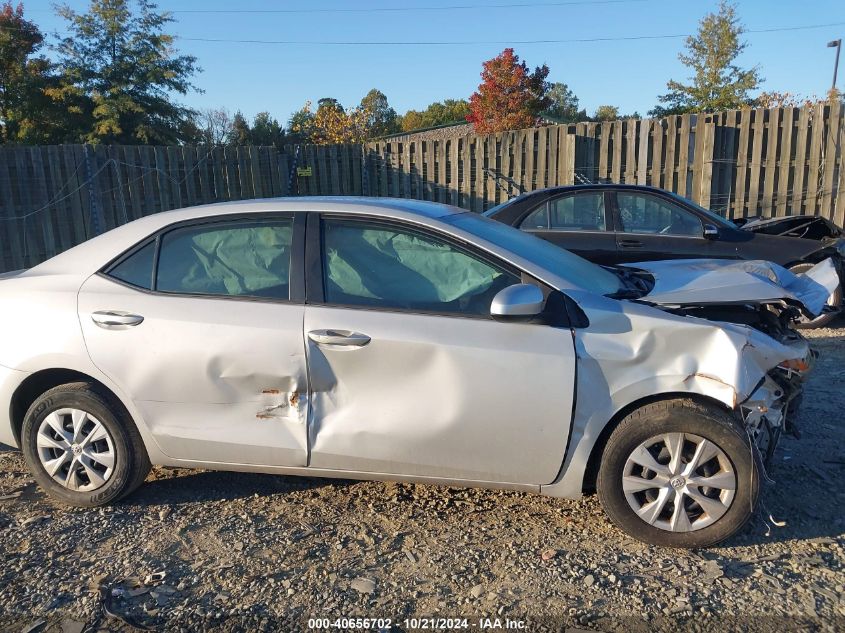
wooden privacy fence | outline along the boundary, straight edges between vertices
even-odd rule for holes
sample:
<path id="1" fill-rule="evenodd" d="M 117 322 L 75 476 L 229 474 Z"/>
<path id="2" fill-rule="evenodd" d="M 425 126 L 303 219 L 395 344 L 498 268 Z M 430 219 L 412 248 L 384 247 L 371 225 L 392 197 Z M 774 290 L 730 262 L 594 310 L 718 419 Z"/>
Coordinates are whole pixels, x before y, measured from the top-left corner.
<path id="1" fill-rule="evenodd" d="M 223 201 L 293 195 L 362 195 L 412 198 L 448 203 L 479 212 L 507 199 L 519 189 L 527 191 L 557 185 L 591 182 L 615 182 L 651 185 L 673 191 L 728 216 L 812 214 L 827 217 L 842 225 L 845 218 L 845 170 L 843 166 L 843 110 L 840 102 L 803 108 L 752 109 L 709 114 L 675 116 L 657 120 L 630 120 L 545 127 L 487 135 L 467 135 L 454 138 L 372 142 L 364 145 L 288 146 L 282 152 L 270 147 L 202 147 L 88 146 L 0 147 L 0 271 L 29 267 L 100 232 L 144 215 L 184 206 Z M 492 173 L 508 178 L 514 186 L 493 178 Z"/>

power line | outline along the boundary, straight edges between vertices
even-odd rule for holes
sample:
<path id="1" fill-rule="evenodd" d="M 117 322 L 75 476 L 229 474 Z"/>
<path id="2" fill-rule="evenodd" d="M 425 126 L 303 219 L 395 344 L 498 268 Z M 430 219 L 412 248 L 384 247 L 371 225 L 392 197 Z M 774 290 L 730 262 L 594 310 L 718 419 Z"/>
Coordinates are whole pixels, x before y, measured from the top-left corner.
<path id="1" fill-rule="evenodd" d="M 680 34 L 666 34 L 619 36 L 558 39 L 523 40 L 474 40 L 452 41 L 370 41 L 324 40 L 270 40 L 187 37 L 177 36 L 178 40 L 195 42 L 273 45 L 296 45 L 319 46 L 333 45 L 344 46 L 461 46 L 484 45 L 523 45 L 579 43 L 674 39 L 692 36 L 687 32 Z M 797 26 L 789 26 L 758 29 L 747 29 L 743 33 L 756 34 L 811 30 L 845 25 L 845 21 Z M 0 26 L 0 30 L 20 31 L 20 28 Z"/>
<path id="2" fill-rule="evenodd" d="M 332 40 L 270 40 L 248 39 L 206 38 L 179 37 L 180 40 L 200 42 L 275 45 L 298 45 L 321 46 L 329 45 L 350 46 L 433 46 L 474 45 L 520 45 L 574 43 L 671 39 L 689 37 L 689 33 L 677 34 L 641 35 L 626 36 L 531 40 L 496 40 L 454 41 L 354 41 Z M 817 29 L 845 25 L 845 21 L 832 23 L 759 29 L 748 29 L 744 33 L 768 33 Z"/>
<path id="3" fill-rule="evenodd" d="M 594 5 L 623 4 L 637 2 L 645 2 L 650 0 L 572 0 L 560 2 L 542 2 L 491 4 L 473 4 L 432 6 L 378 7 L 286 9 L 199 9 L 169 10 L 175 14 L 306 14 L 347 13 L 374 13 L 427 12 L 482 9 L 544 8 L 583 5 Z"/>

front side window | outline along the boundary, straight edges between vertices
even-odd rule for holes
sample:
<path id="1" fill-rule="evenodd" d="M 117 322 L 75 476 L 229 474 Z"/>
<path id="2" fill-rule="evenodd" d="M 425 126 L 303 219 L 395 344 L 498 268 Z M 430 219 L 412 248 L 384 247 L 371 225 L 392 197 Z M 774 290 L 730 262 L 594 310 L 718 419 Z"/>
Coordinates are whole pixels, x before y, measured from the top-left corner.
<path id="1" fill-rule="evenodd" d="M 187 294 L 256 297 L 288 299 L 292 234 L 292 220 L 282 219 L 269 222 L 252 222 L 217 224 L 179 229 L 166 233 L 161 239 L 155 289 L 159 291 Z"/>
<path id="2" fill-rule="evenodd" d="M 408 230 L 363 222 L 328 219 L 323 222 L 323 266 L 325 298 L 328 303 L 389 309 L 488 316 L 493 298 L 501 289 L 520 282 L 517 276 L 436 238 Z"/>
<path id="3" fill-rule="evenodd" d="M 695 215 L 671 202 L 652 196 L 637 194 L 617 193 L 617 202 L 624 233 L 641 233 L 680 236 L 689 236 L 702 237 L 703 229 L 701 222 Z"/>

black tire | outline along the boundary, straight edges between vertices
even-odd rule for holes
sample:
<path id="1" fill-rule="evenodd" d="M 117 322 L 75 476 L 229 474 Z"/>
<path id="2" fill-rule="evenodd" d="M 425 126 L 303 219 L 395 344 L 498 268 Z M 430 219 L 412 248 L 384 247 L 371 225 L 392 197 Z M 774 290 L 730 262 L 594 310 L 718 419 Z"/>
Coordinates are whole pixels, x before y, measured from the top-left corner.
<path id="1" fill-rule="evenodd" d="M 128 413 L 119 401 L 95 383 L 77 382 L 55 387 L 41 395 L 31 406 L 25 416 L 21 436 L 21 446 L 24 457 L 36 481 L 49 495 L 66 504 L 83 507 L 93 507 L 105 505 L 128 495 L 143 483 L 151 467 L 142 439 Z M 107 431 L 113 443 L 114 461 L 111 474 L 102 486 L 86 492 L 71 490 L 57 482 L 49 475 L 38 454 L 37 435 L 42 423 L 49 414 L 61 409 L 75 409 L 83 411 L 97 419 Z"/>
<path id="2" fill-rule="evenodd" d="M 707 547 L 725 540 L 741 529 L 752 516 L 758 502 L 760 475 L 745 432 L 733 415 L 715 405 L 704 405 L 689 399 L 674 399 L 655 402 L 644 406 L 627 415 L 613 431 L 603 451 L 597 481 L 597 492 L 604 510 L 615 525 L 636 539 L 658 546 L 693 548 Z M 679 432 L 695 435 L 715 443 L 728 458 L 736 476 L 736 492 L 726 512 L 712 524 L 693 531 L 675 532 L 653 526 L 638 516 L 626 499 L 622 484 L 622 479 L 626 462 L 634 450 L 649 439 L 662 434 Z"/>
<path id="3" fill-rule="evenodd" d="M 825 327 L 838 316 L 838 312 L 829 312 L 819 316 L 814 319 L 809 319 L 803 318 L 794 325 L 799 329 L 813 329 Z M 831 295 L 828 301 L 828 305 L 838 308 L 841 306 L 843 297 L 843 289 L 841 283 Z M 789 267 L 789 270 L 797 275 L 806 272 L 812 268 L 814 264 L 810 263 L 799 263 Z"/>

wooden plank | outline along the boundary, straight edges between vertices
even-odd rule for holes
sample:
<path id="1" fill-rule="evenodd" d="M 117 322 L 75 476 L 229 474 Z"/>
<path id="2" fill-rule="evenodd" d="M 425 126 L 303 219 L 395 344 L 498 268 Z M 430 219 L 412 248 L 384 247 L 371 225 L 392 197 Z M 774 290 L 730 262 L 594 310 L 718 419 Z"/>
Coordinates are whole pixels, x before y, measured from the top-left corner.
<path id="1" fill-rule="evenodd" d="M 648 152 L 652 121 L 650 120 L 643 120 L 639 122 L 637 156 L 637 162 L 636 183 L 640 185 L 646 185 L 648 176 Z"/>
<path id="2" fill-rule="evenodd" d="M 819 215 L 820 188 L 823 166 L 822 159 L 824 124 L 824 113 L 827 106 L 822 103 L 813 107 L 811 126 L 811 138 L 808 171 L 806 186 L 805 208 L 808 213 L 815 215 Z"/>
<path id="3" fill-rule="evenodd" d="M 462 182 L 460 200 L 460 207 L 467 209 L 471 209 L 472 202 L 471 201 L 471 157 L 472 155 L 471 136 L 467 135 L 461 138 L 461 168 Z"/>
<path id="4" fill-rule="evenodd" d="M 549 186 L 548 169 L 548 154 L 550 129 L 547 125 L 537 129 L 537 147 L 536 188 L 541 189 Z"/>
<path id="5" fill-rule="evenodd" d="M 173 146 L 167 146 L 166 151 L 168 164 L 167 171 L 171 192 L 173 208 L 182 208 L 184 205 L 182 191 L 182 184 L 184 181 L 184 170 L 181 161 L 181 157 L 177 147 Z"/>
<path id="6" fill-rule="evenodd" d="M 389 148 L 390 168 L 390 180 L 389 195 L 393 197 L 401 197 L 401 182 L 400 159 L 400 143 L 393 141 L 388 144 Z"/>
<path id="7" fill-rule="evenodd" d="M 501 134 L 500 156 L 500 172 L 502 176 L 506 178 L 510 177 L 510 173 L 512 168 L 512 156 L 511 156 L 513 136 L 513 132 L 507 131 Z M 506 187 L 510 191 L 513 196 L 519 192 L 512 191 L 512 187 L 505 181 L 502 181 L 502 185 Z M 504 193 L 503 200 L 507 197 Z"/>
<path id="8" fill-rule="evenodd" d="M 212 148 L 213 176 L 213 186 L 212 193 L 214 201 L 220 202 L 228 200 L 228 189 L 226 175 L 224 149 L 220 146 Z"/>
<path id="9" fill-rule="evenodd" d="M 612 125 L 610 122 L 604 122 L 597 125 L 596 127 L 600 135 L 599 146 L 598 169 L 597 173 L 590 172 L 586 175 L 595 182 L 601 182 L 607 179 L 611 178 L 609 166 L 612 164 L 611 153 L 611 147 Z M 587 166 L 589 167 L 591 161 L 587 160 Z"/>
<path id="10" fill-rule="evenodd" d="M 840 227 L 845 223 L 845 122 L 840 117 L 839 128 L 838 144 L 839 154 L 839 175 L 837 185 L 837 191 L 831 219 Z"/>
<path id="11" fill-rule="evenodd" d="M 82 150 L 82 145 L 69 145 L 61 147 L 62 160 L 66 176 L 68 201 L 70 205 L 70 214 L 68 218 L 73 244 L 78 244 L 86 240 L 88 236 L 86 217 L 84 210 L 83 199 L 85 192 L 85 183 Z"/>
<path id="12" fill-rule="evenodd" d="M 622 176 L 623 148 L 623 123 L 621 120 L 605 124 L 607 126 L 612 128 L 612 148 L 610 172 L 610 180 L 614 183 L 620 183 Z"/>
<path id="13" fill-rule="evenodd" d="M 248 169 L 253 198 L 262 198 L 266 197 L 264 190 L 264 184 L 262 180 L 261 164 L 259 150 L 258 146 L 251 146 L 242 148 L 246 154 L 245 159 L 248 165 Z"/>
<path id="14" fill-rule="evenodd" d="M 490 134 L 485 137 L 485 163 L 490 172 L 484 174 L 485 192 L 485 210 L 497 204 L 497 189 L 496 180 L 491 174 L 495 173 L 497 166 L 496 156 L 498 139 L 499 135 L 495 134 Z"/>
<path id="15" fill-rule="evenodd" d="M 402 176 L 401 180 L 402 188 L 402 192 L 401 197 L 406 198 L 413 198 L 413 194 L 411 188 L 412 183 L 411 172 L 411 142 L 406 141 L 401 144 L 401 155 L 402 161 L 401 170 Z"/>
<path id="16" fill-rule="evenodd" d="M 161 211 L 160 203 L 160 199 L 158 195 L 156 172 L 154 171 L 155 157 L 155 153 L 154 148 L 147 146 L 142 146 L 137 148 L 142 174 L 143 189 L 144 195 L 142 201 L 142 215 L 149 215 Z"/>
<path id="17" fill-rule="evenodd" d="M 774 195 L 777 172 L 778 155 L 780 148 L 779 144 L 780 138 L 780 117 L 782 112 L 782 108 L 774 108 L 768 111 L 768 121 L 766 129 L 763 180 L 763 192 L 760 204 L 762 213 L 766 215 L 775 215 L 775 204 Z"/>
<path id="18" fill-rule="evenodd" d="M 471 210 L 477 212 L 482 212 L 485 208 L 484 204 L 485 192 L 485 176 L 483 171 L 485 150 L 485 137 L 476 135 L 475 144 L 474 169 L 472 170 L 473 186 L 474 193 L 473 197 Z"/>
<path id="19" fill-rule="evenodd" d="M 734 217 L 747 217 L 750 213 L 747 203 L 746 196 L 746 182 L 748 167 L 748 161 L 749 143 L 751 131 L 751 110 L 744 110 L 739 112 L 738 116 L 740 117 L 739 128 L 739 133 L 737 150 L 734 205 Z"/>
<path id="20" fill-rule="evenodd" d="M 749 215 L 757 215 L 760 213 L 759 204 L 759 200 L 761 192 L 761 171 L 763 167 L 763 143 L 766 120 L 765 122 L 766 109 L 757 109 L 750 112 L 753 119 L 753 133 L 752 150 L 750 162 L 750 173 L 748 195 L 748 209 Z"/>
<path id="21" fill-rule="evenodd" d="M 527 183 L 527 190 L 532 191 L 537 189 L 536 180 L 536 168 L 537 130 L 532 128 L 526 131 L 526 141 L 525 152 L 526 160 L 525 175 Z"/>
<path id="22" fill-rule="evenodd" d="M 652 141 L 651 164 L 650 176 L 646 183 L 659 188 L 664 188 L 664 160 L 663 151 L 665 135 L 666 131 L 663 120 L 654 120 L 652 127 Z"/>
<path id="23" fill-rule="evenodd" d="M 459 192 L 459 141 L 456 137 L 449 140 L 450 181 L 449 184 L 450 204 L 457 207 L 460 203 Z"/>
<path id="24" fill-rule="evenodd" d="M 513 132 L 513 180 L 523 187 L 523 191 L 527 191 L 523 178 L 524 164 L 524 131 L 518 130 Z"/>
<path id="25" fill-rule="evenodd" d="M 419 147 L 423 150 L 423 160 L 420 161 L 421 167 L 424 171 L 423 178 L 424 183 L 423 192 L 423 199 L 432 201 L 437 199 L 436 166 L 436 159 L 437 159 L 434 140 L 428 139 L 419 143 Z"/>
<path id="26" fill-rule="evenodd" d="M 691 136 L 691 115 L 685 114 L 680 117 L 680 121 L 678 153 L 677 183 L 675 191 L 682 196 L 687 197 L 688 193 L 689 163 L 689 155 Z"/>
<path id="27" fill-rule="evenodd" d="M 560 134 L 565 133 L 566 126 L 557 125 L 550 127 L 548 142 L 548 162 L 547 166 L 548 176 L 548 182 L 549 186 L 556 186 L 559 184 L 558 177 L 559 146 Z"/>
<path id="28" fill-rule="evenodd" d="M 435 159 L 437 174 L 437 195 L 436 200 L 447 205 L 450 201 L 450 196 L 447 181 L 448 156 L 447 155 L 447 141 L 443 140 L 438 140 L 434 146 L 435 152 Z"/>
<path id="29" fill-rule="evenodd" d="M 14 148 L 0 147 L 0 200 L 2 204 L 2 212 L 0 212 L 0 232 L 4 264 L 2 272 L 21 269 L 27 267 L 27 263 L 24 252 L 23 234 L 20 229 L 23 221 L 15 219 L 27 212 L 20 209 L 15 201 L 12 185 L 13 178 L 11 172 L 14 161 Z"/>
<path id="30" fill-rule="evenodd" d="M 680 116 L 670 116 L 667 120 L 665 143 L 666 151 L 665 165 L 663 167 L 664 188 L 670 191 L 677 191 L 676 176 L 676 167 L 677 145 L 678 141 L 677 136 L 677 130 Z"/>
<path id="31" fill-rule="evenodd" d="M 840 138 L 840 128 L 842 116 L 841 101 L 835 99 L 827 108 L 827 126 L 826 143 L 824 149 L 824 160 L 821 166 L 822 172 L 822 182 L 818 214 L 831 220 L 833 213 L 833 197 L 835 185 L 834 175 L 837 158 L 837 150 L 841 151 Z M 843 169 L 842 162 L 839 169 Z"/>
<path id="32" fill-rule="evenodd" d="M 380 143 L 378 152 L 379 168 L 379 195 L 385 197 L 389 195 L 389 168 L 387 152 L 388 150 L 388 143 Z"/>
<path id="33" fill-rule="evenodd" d="M 795 157 L 795 165 L 793 183 L 792 188 L 791 211 L 790 215 L 800 214 L 804 211 L 805 193 L 805 175 L 807 167 L 808 135 L 810 127 L 810 119 L 812 110 L 812 106 L 807 106 L 800 109 L 798 120 L 798 126 L 795 144 L 796 148 Z"/>
<path id="34" fill-rule="evenodd" d="M 71 205 L 68 195 L 72 192 L 72 188 L 68 185 L 68 175 L 63 173 L 59 148 L 54 145 L 46 147 L 47 157 L 47 170 L 50 182 L 49 191 L 51 199 L 55 201 L 56 214 L 54 214 L 56 227 L 56 242 L 57 252 L 61 252 L 76 244 L 72 237 L 70 223 L 72 222 Z"/>
<path id="35" fill-rule="evenodd" d="M 702 206 L 710 209 L 711 203 L 714 145 L 715 141 L 715 124 L 714 117 L 707 115 L 699 115 L 696 132 L 696 156 L 697 170 L 694 166 L 694 183 L 693 200 Z"/>
<path id="36" fill-rule="evenodd" d="M 794 119 L 795 109 L 791 107 L 781 108 L 780 139 L 778 150 L 778 170 L 777 197 L 775 207 L 775 215 L 780 216 L 786 215 L 790 184 L 790 175 L 793 170 L 792 156 Z"/>
<path id="37" fill-rule="evenodd" d="M 637 143 L 638 121 L 632 119 L 628 119 L 624 121 L 625 133 L 625 158 L 624 183 L 635 183 L 637 176 Z"/>

